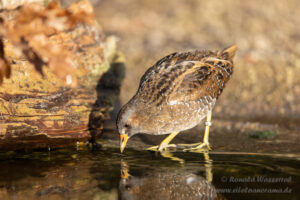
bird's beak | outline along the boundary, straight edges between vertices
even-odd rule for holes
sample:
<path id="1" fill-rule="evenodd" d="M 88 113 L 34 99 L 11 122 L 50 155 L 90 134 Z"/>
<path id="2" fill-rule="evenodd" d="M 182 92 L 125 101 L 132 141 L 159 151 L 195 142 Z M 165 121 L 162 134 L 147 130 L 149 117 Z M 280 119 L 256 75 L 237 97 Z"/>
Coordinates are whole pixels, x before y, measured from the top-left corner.
<path id="1" fill-rule="evenodd" d="M 127 162 L 122 160 L 121 161 L 121 179 L 128 179 L 130 175 L 129 172 L 129 166 Z"/>
<path id="2" fill-rule="evenodd" d="M 128 134 L 120 134 L 120 152 L 122 153 L 124 150 L 126 146 L 128 139 Z"/>

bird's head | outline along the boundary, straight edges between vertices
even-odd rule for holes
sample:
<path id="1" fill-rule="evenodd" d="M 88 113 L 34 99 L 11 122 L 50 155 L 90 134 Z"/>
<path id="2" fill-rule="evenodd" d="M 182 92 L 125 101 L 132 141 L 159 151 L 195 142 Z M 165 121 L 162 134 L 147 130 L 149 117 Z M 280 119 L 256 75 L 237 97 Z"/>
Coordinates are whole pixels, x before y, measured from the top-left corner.
<path id="1" fill-rule="evenodd" d="M 122 108 L 119 112 L 117 119 L 117 128 L 119 132 L 120 136 L 120 149 L 121 153 L 123 152 L 126 146 L 128 139 L 132 136 L 138 133 L 139 133 L 139 119 L 136 112 L 135 111 L 135 110 L 129 103 L 122 107 Z"/>

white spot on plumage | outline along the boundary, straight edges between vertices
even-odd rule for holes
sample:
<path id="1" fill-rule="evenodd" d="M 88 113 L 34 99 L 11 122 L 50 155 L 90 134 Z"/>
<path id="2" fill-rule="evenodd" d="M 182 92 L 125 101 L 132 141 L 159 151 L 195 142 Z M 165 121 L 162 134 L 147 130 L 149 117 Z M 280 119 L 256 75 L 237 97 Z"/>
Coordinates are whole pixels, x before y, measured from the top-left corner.
<path id="1" fill-rule="evenodd" d="M 190 176 L 186 178 L 186 184 L 190 185 L 191 184 L 197 181 L 196 177 L 192 176 Z"/>

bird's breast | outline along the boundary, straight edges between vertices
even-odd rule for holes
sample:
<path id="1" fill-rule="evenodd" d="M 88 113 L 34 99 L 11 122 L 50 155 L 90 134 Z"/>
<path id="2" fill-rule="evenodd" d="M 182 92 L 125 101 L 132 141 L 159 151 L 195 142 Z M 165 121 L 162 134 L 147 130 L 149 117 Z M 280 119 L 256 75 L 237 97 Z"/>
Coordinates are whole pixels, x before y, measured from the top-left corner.
<path id="1" fill-rule="evenodd" d="M 164 103 L 157 107 L 149 106 L 144 106 L 143 114 L 144 112 L 143 121 L 141 124 L 144 133 L 152 134 L 156 135 L 167 134 L 173 132 L 186 130 L 194 127 L 200 123 L 202 119 L 206 117 L 207 113 L 211 110 L 215 104 L 216 99 L 212 99 L 212 98 L 208 96 L 204 96 L 204 97 L 196 101 L 177 101 L 173 100 L 168 102 L 168 101 L 164 102 Z"/>

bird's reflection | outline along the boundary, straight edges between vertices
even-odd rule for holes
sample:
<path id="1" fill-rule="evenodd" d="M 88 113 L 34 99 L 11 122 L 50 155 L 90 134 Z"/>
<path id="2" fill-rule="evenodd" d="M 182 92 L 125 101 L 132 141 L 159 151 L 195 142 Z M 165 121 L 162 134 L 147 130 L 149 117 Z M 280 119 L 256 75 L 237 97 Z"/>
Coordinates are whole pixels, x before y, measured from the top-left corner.
<path id="1" fill-rule="evenodd" d="M 202 200 L 209 199 L 219 199 L 216 189 L 211 183 L 212 179 L 212 163 L 210 159 L 208 154 L 203 154 L 206 161 L 204 165 L 205 169 L 206 178 L 205 178 L 187 170 L 185 167 L 181 167 L 174 169 L 168 169 L 167 171 L 159 170 L 155 170 L 144 176 L 140 177 L 131 176 L 129 173 L 129 164 L 125 161 L 121 161 L 121 179 L 119 183 L 119 199 L 124 200 L 136 200 L 145 199 L 149 200 L 154 199 L 156 200 L 161 199 L 173 199 L 171 200 L 194 199 Z M 182 163 L 182 159 L 172 156 L 172 154 L 168 154 L 168 158 L 172 157 L 172 160 L 176 160 Z"/>
<path id="2" fill-rule="evenodd" d="M 210 158 L 208 153 L 204 152 L 195 152 L 193 153 L 198 153 L 203 154 L 205 163 L 204 165 L 205 167 L 206 180 L 210 182 L 211 182 L 213 178 L 212 169 L 212 160 Z M 170 159 L 174 161 L 178 161 L 183 167 L 184 163 L 184 159 L 182 159 L 173 155 L 171 152 L 165 151 L 167 152 L 161 152 L 160 154 L 162 157 Z"/>

